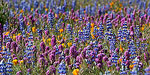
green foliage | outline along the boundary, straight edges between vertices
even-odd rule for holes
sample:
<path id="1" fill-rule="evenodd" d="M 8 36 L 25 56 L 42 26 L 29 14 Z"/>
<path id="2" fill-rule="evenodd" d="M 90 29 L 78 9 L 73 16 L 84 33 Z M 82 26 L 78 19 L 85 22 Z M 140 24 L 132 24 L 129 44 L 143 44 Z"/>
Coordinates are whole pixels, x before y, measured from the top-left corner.
<path id="1" fill-rule="evenodd" d="M 4 25 L 6 21 L 7 21 L 9 16 L 8 7 L 7 3 L 4 3 L 2 0 L 0 3 L 0 22 L 3 26 Z"/>

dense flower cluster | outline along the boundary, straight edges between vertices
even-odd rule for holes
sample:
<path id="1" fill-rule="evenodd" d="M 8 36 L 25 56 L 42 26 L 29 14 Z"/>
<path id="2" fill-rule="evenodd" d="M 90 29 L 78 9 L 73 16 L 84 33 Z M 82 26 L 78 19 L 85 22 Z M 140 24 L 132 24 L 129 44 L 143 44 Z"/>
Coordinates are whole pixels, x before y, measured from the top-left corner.
<path id="1" fill-rule="evenodd" d="M 101 1 L 95 0 L 3 0 L 8 4 L 9 8 L 9 20 L 3 26 L 0 30 L 0 74 L 3 75 L 66 75 L 127 75 L 150 75 L 150 53 L 150 47 L 149 43 L 150 39 L 150 1 L 146 0 L 143 1 L 139 0 L 105 0 Z M 1 28 L 1 22 L 0 25 Z"/>

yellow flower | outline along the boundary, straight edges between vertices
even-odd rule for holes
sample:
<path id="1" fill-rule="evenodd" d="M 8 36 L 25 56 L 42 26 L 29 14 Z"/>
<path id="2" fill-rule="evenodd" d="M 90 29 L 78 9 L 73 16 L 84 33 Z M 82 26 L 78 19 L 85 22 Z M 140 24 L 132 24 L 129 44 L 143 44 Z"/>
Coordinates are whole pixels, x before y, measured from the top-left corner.
<path id="1" fill-rule="evenodd" d="M 122 7 L 122 4 L 120 2 L 119 6 Z"/>
<path id="2" fill-rule="evenodd" d="M 47 7 L 45 10 L 46 11 L 48 11 Z"/>
<path id="3" fill-rule="evenodd" d="M 51 46 L 51 43 L 49 43 L 49 46 Z"/>
<path id="4" fill-rule="evenodd" d="M 133 64 L 135 61 L 132 61 Z"/>
<path id="5" fill-rule="evenodd" d="M 51 42 L 51 39 L 49 37 L 46 42 L 49 43 L 47 42 Z"/>
<path id="6" fill-rule="evenodd" d="M 91 23 L 91 27 L 93 28 L 94 27 L 94 23 Z"/>
<path id="7" fill-rule="evenodd" d="M 20 63 L 21 64 L 25 61 L 21 60 Z"/>
<path id="8" fill-rule="evenodd" d="M 78 20 L 79 19 L 75 19 L 76 23 Z"/>
<path id="9" fill-rule="evenodd" d="M 72 44 L 71 41 L 69 44 L 69 41 L 67 44 L 69 48 Z"/>
<path id="10" fill-rule="evenodd" d="M 59 29 L 59 32 L 62 33 L 63 31 L 63 29 Z"/>
<path id="11" fill-rule="evenodd" d="M 36 32 L 36 28 L 34 27 L 32 27 L 32 32 L 35 33 Z"/>
<path id="12" fill-rule="evenodd" d="M 21 10 L 20 9 L 20 13 L 23 13 L 25 11 Z"/>
<path id="13" fill-rule="evenodd" d="M 130 65 L 129 68 L 132 69 L 133 69 L 134 65 Z"/>
<path id="14" fill-rule="evenodd" d="M 120 51 L 123 52 L 123 49 L 120 43 Z"/>
<path id="15" fill-rule="evenodd" d="M 144 31 L 144 26 L 142 26 L 141 29 L 141 31 Z"/>
<path id="16" fill-rule="evenodd" d="M 61 37 L 64 35 L 60 34 L 60 38 Z"/>
<path id="17" fill-rule="evenodd" d="M 99 30 L 99 27 L 96 28 Z"/>
<path id="18" fill-rule="evenodd" d="M 79 69 L 75 69 L 74 71 L 73 69 L 73 73 L 72 71 L 73 75 L 79 75 Z"/>
<path id="19" fill-rule="evenodd" d="M 33 11 L 33 8 L 31 8 L 31 11 Z"/>
<path id="20" fill-rule="evenodd" d="M 114 4 L 114 2 L 111 2 L 110 4 L 111 8 Z"/>
<path id="21" fill-rule="evenodd" d="M 6 46 L 2 46 L 2 49 L 6 48 Z"/>
<path id="22" fill-rule="evenodd" d="M 19 60 L 15 59 L 11 62 L 15 65 L 19 62 L 17 61 Z"/>
<path id="23" fill-rule="evenodd" d="M 94 27 L 92 27 L 91 30 L 91 35 L 94 31 Z"/>
<path id="24" fill-rule="evenodd" d="M 20 34 L 22 33 L 18 33 L 18 36 L 22 35 Z"/>
<path id="25" fill-rule="evenodd" d="M 13 36 L 13 40 L 16 40 L 16 36 L 14 34 Z"/>
<path id="26" fill-rule="evenodd" d="M 56 42 L 59 44 L 62 42 L 58 41 Z"/>
<path id="27" fill-rule="evenodd" d="M 65 49 L 66 45 L 63 43 L 62 44 L 62 45 Z"/>
<path id="28" fill-rule="evenodd" d="M 64 40 L 67 38 L 63 37 L 63 41 Z"/>
<path id="29" fill-rule="evenodd" d="M 31 23 L 27 22 L 27 26 L 28 25 Z"/>
<path id="30" fill-rule="evenodd" d="M 58 17 L 56 13 L 55 16 L 56 17 Z"/>
<path id="31" fill-rule="evenodd" d="M 91 35 L 93 40 L 95 37 L 92 33 Z"/>
<path id="32" fill-rule="evenodd" d="M 13 24 L 10 24 L 10 26 L 11 28 Z"/>
<path id="33" fill-rule="evenodd" d="M 86 46 L 88 46 L 88 43 L 86 43 Z"/>
<path id="34" fill-rule="evenodd" d="M 119 11 L 121 11 L 121 8 L 119 8 Z"/>
<path id="35" fill-rule="evenodd" d="M 117 64 L 121 63 L 120 62 L 120 60 L 117 60 Z"/>
<path id="36" fill-rule="evenodd" d="M 45 44 L 45 38 L 43 36 L 43 41 Z"/>
<path id="37" fill-rule="evenodd" d="M 4 34 L 6 35 L 10 34 L 9 33 L 9 31 Z"/>
<path id="38" fill-rule="evenodd" d="M 60 38 L 59 34 L 58 37 L 57 35 L 58 39 Z"/>
<path id="39" fill-rule="evenodd" d="M 122 63 L 122 59 L 120 59 L 121 64 Z"/>
<path id="40" fill-rule="evenodd" d="M 86 10 L 84 10 L 84 13 L 86 13 Z"/>

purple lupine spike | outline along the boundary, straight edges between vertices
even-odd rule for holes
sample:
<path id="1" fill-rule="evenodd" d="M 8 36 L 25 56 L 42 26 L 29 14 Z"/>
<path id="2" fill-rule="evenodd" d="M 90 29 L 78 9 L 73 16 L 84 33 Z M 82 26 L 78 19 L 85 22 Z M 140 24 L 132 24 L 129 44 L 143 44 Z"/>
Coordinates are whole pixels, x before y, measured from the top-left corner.
<path id="1" fill-rule="evenodd" d="M 59 50 L 63 50 L 63 46 L 61 45 L 59 45 L 58 48 Z"/>
<path id="2" fill-rule="evenodd" d="M 7 42 L 6 44 L 6 48 L 10 48 L 10 42 Z"/>
<path id="3" fill-rule="evenodd" d="M 54 35 L 53 34 L 51 41 L 51 45 L 53 48 L 56 44 L 56 39 Z"/>
<path id="4" fill-rule="evenodd" d="M 106 56 L 104 56 L 103 59 L 105 62 L 108 61 L 108 57 Z"/>
<path id="5" fill-rule="evenodd" d="M 65 60 L 68 66 L 70 63 L 70 56 L 66 56 L 65 59 Z"/>
<path id="6" fill-rule="evenodd" d="M 50 48 L 47 46 L 46 45 L 45 51 L 48 51 Z"/>
<path id="7" fill-rule="evenodd" d="M 67 47 L 64 51 L 64 54 L 67 55 L 69 54 L 69 49 Z"/>
<path id="8" fill-rule="evenodd" d="M 47 69 L 46 75 L 50 75 L 50 71 L 48 70 Z"/>
<path id="9" fill-rule="evenodd" d="M 42 42 L 41 41 L 40 46 L 43 52 L 45 51 L 45 44 L 46 43 Z"/>
<path id="10" fill-rule="evenodd" d="M 45 35 L 47 35 L 48 37 L 49 31 L 47 30 L 45 30 Z"/>
<path id="11" fill-rule="evenodd" d="M 16 49 L 17 45 L 16 42 L 12 42 L 11 45 L 11 49 Z"/>
<path id="12" fill-rule="evenodd" d="M 51 67 L 49 68 L 51 72 L 51 73 L 55 75 L 56 73 L 56 68 L 52 65 L 53 66 L 49 66 Z"/>
<path id="13" fill-rule="evenodd" d="M 55 62 L 55 55 L 54 54 L 50 54 L 49 57 L 49 59 L 52 63 Z"/>

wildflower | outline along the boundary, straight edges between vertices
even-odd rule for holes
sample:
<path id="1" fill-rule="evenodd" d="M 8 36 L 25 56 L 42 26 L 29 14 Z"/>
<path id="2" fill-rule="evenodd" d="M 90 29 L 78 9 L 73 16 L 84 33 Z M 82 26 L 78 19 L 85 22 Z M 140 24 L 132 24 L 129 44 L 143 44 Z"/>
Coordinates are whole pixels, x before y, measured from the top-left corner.
<path id="1" fill-rule="evenodd" d="M 133 69 L 134 65 L 130 65 L 129 68 L 132 69 Z"/>
<path id="2" fill-rule="evenodd" d="M 45 50 L 45 46 L 46 47 L 44 42 L 42 42 L 41 41 L 40 46 L 43 52 Z"/>
<path id="3" fill-rule="evenodd" d="M 62 74 L 66 74 L 67 72 L 66 70 L 66 66 L 64 62 L 62 61 L 59 65 L 58 69 L 59 71 L 57 72 L 61 75 Z"/>
<path id="4" fill-rule="evenodd" d="M 53 34 L 51 41 L 51 45 L 53 48 L 56 44 L 56 39 L 54 35 Z"/>
<path id="5" fill-rule="evenodd" d="M 63 42 L 61 45 L 65 48 L 66 46 Z"/>
<path id="6" fill-rule="evenodd" d="M 95 36 L 92 34 L 91 33 L 92 39 L 95 39 Z"/>
<path id="7" fill-rule="evenodd" d="M 122 4 L 120 2 L 119 6 L 122 7 Z"/>
<path id="8" fill-rule="evenodd" d="M 47 30 L 45 30 L 45 35 L 48 35 L 49 33 L 49 31 Z"/>
<path id="9" fill-rule="evenodd" d="M 141 29 L 141 31 L 144 31 L 144 26 L 142 26 Z"/>
<path id="10" fill-rule="evenodd" d="M 15 74 L 18 75 L 22 75 L 21 72 L 22 71 L 19 71 Z"/>
<path id="11" fill-rule="evenodd" d="M 32 27 L 32 32 L 35 33 L 36 32 L 36 28 L 34 27 Z"/>
<path id="12" fill-rule="evenodd" d="M 44 37 L 42 38 L 44 43 L 45 43 L 45 38 Z"/>
<path id="13" fill-rule="evenodd" d="M 7 35 L 11 32 L 6 32 L 5 35 Z"/>
<path id="14" fill-rule="evenodd" d="M 72 44 L 73 43 L 69 42 L 67 43 L 68 47 L 72 46 Z"/>
<path id="15" fill-rule="evenodd" d="M 56 13 L 55 15 L 56 19 L 58 16 Z"/>
<path id="16" fill-rule="evenodd" d="M 18 36 L 22 35 L 20 34 L 22 33 L 18 33 Z"/>
<path id="17" fill-rule="evenodd" d="M 21 64 L 25 61 L 22 60 L 20 60 L 20 64 Z"/>
<path id="18" fill-rule="evenodd" d="M 91 27 L 94 28 L 94 23 L 91 23 Z"/>
<path id="19" fill-rule="evenodd" d="M 54 66 L 50 66 L 49 70 L 50 68 L 50 73 L 56 75 L 56 68 Z"/>
<path id="20" fill-rule="evenodd" d="M 123 52 L 123 49 L 120 43 L 120 51 Z"/>
<path id="21" fill-rule="evenodd" d="M 20 10 L 20 14 L 21 13 L 25 12 L 22 10 L 24 9 Z"/>
<path id="22" fill-rule="evenodd" d="M 45 11 L 48 11 L 47 7 L 46 9 L 45 7 Z"/>
<path id="23" fill-rule="evenodd" d="M 111 2 L 110 5 L 111 8 L 114 4 L 114 2 Z"/>
<path id="24" fill-rule="evenodd" d="M 74 69 L 72 73 L 74 74 L 72 75 L 79 75 L 79 69 Z"/>
<path id="25" fill-rule="evenodd" d="M 59 32 L 62 33 L 63 31 L 63 29 L 60 29 Z"/>
<path id="26" fill-rule="evenodd" d="M 49 37 L 46 42 L 49 43 L 51 40 Z"/>
<path id="27" fill-rule="evenodd" d="M 17 65 L 18 61 L 19 60 L 15 59 L 12 61 L 14 65 Z"/>

